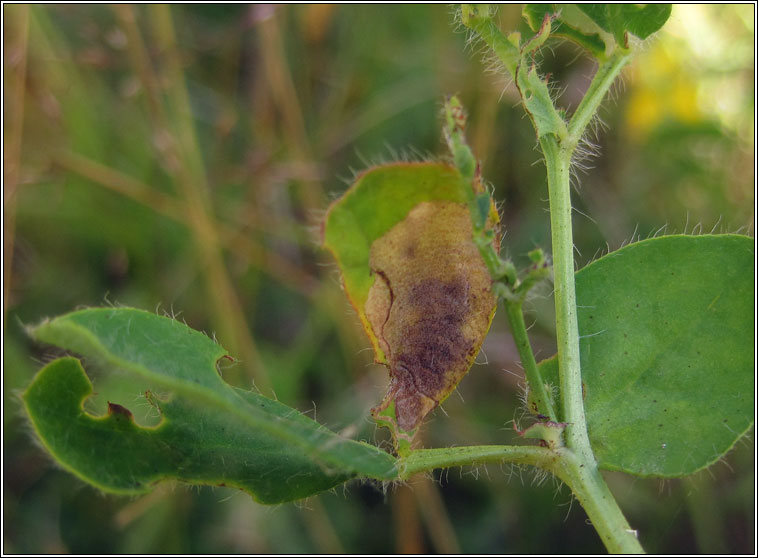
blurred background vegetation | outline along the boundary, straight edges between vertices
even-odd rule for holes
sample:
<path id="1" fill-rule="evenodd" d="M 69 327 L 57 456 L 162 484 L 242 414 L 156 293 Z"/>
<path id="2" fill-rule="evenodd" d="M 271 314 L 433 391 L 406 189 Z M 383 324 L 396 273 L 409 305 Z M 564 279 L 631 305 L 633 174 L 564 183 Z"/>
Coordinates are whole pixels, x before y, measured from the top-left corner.
<path id="1" fill-rule="evenodd" d="M 471 51 L 446 6 L 299 5 L 35 6 L 4 5 L 4 278 L 3 548 L 6 553 L 184 553 L 340 552 L 595 553 L 604 549 L 578 504 L 554 481 L 535 482 L 533 471 L 494 467 L 452 470 L 396 488 L 357 483 L 297 504 L 263 507 L 236 490 L 166 484 L 139 498 L 104 496 L 56 466 L 34 441 L 17 396 L 51 353 L 25 337 L 22 326 L 86 305 L 121 304 L 172 314 L 215 336 L 242 363 L 223 372 L 228 381 L 276 396 L 333 429 L 379 444 L 387 440 L 366 417 L 387 386 L 387 371 L 373 364 L 369 344 L 340 288 L 335 266 L 318 244 L 320 216 L 354 173 L 379 160 L 444 154 L 439 115 L 443 95 L 457 92 L 470 112 L 469 137 L 502 206 L 506 252 L 522 265 L 533 246 L 550 247 L 545 178 L 534 134 L 510 83 Z M 597 139 L 599 156 L 586 160 L 575 197 L 577 261 L 582 266 L 602 252 L 656 232 L 754 232 L 754 5 L 677 6 L 663 31 L 646 43 L 603 109 Z M 609 484 L 646 549 L 658 553 L 737 553 L 754 551 L 754 443 L 750 435 L 721 463 L 687 479 L 663 481 L 608 474 Z M 520 417 L 521 370 L 504 320 L 497 317 L 478 364 L 423 429 L 425 447 L 513 442 L 512 420 Z M 544 49 L 544 68 L 561 87 L 560 103 L 572 110 L 588 82 L 593 63 L 569 43 Z M 540 359 L 553 354 L 552 303 L 548 286 L 530 302 L 531 338 Z M 509 5 L 498 12 L 504 29 L 521 28 L 520 7 Z M 132 391 L 118 403 L 138 404 Z"/>

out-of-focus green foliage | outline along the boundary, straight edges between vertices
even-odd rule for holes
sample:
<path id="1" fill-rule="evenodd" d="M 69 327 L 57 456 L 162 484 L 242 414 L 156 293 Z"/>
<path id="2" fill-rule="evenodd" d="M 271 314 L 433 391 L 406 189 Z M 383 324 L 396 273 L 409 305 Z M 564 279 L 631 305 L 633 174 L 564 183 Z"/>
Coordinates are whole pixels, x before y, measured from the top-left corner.
<path id="1" fill-rule="evenodd" d="M 535 489 L 530 472 L 507 469 L 450 470 L 439 485 L 417 478 L 411 488 L 353 484 L 300 505 L 264 508 L 234 489 L 173 487 L 137 499 L 105 497 L 54 467 L 29 436 L 18 395 L 52 351 L 29 341 L 21 326 L 81 306 L 113 302 L 178 315 L 193 327 L 213 334 L 242 362 L 223 371 L 226 381 L 247 389 L 252 383 L 289 406 L 311 411 L 330 428 L 379 445 L 387 441 L 365 418 L 386 387 L 386 371 L 373 365 L 357 319 L 341 294 L 329 253 L 318 251 L 316 225 L 332 198 L 346 189 L 334 176 L 349 178 L 369 162 L 397 158 L 386 146 L 408 146 L 401 156 L 443 152 L 438 114 L 444 96 L 456 92 L 470 110 L 469 139 L 502 206 L 506 251 L 517 261 L 536 246 L 549 248 L 546 188 L 533 131 L 509 83 L 484 71 L 484 63 L 465 46 L 465 33 L 455 33 L 449 9 L 439 6 L 39 6 L 5 5 L 4 10 L 5 148 L 4 494 L 4 552 L 13 553 L 392 552 L 396 551 L 594 553 L 604 548 L 567 492 L 549 481 Z M 753 232 L 753 19 L 752 6 L 675 6 L 670 21 L 630 66 L 615 99 L 600 110 L 608 131 L 599 126 L 597 158 L 587 157 L 576 197 L 575 238 L 581 266 L 600 251 L 666 227 L 667 232 Z M 753 447 L 740 443 L 727 461 L 691 478 L 659 484 L 610 473 L 609 484 L 646 549 L 653 552 L 747 552 L 753 539 Z M 426 447 L 510 442 L 515 436 L 510 421 L 520 416 L 518 356 L 498 315 L 483 349 L 489 364 L 476 367 L 422 429 Z M 591 60 L 569 43 L 543 51 L 543 68 L 560 87 L 560 101 L 570 113 L 586 86 Z M 554 353 L 549 319 L 541 318 L 529 332 L 539 357 Z M 134 398 L 128 386 L 106 385 L 88 405 L 102 414 L 112 393 Z M 525 28 L 518 6 L 502 6 L 499 15 L 503 29 Z M 547 292 L 530 303 L 549 318 L 552 302 Z"/>

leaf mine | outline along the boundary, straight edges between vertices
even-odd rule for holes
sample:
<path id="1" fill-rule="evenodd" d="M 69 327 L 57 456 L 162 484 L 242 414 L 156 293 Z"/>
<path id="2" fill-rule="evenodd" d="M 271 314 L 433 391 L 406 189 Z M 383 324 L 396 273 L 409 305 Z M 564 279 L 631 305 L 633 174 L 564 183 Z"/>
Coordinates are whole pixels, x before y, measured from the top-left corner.
<path id="1" fill-rule="evenodd" d="M 464 204 L 446 201 L 425 201 L 417 205 L 405 218 L 371 245 L 369 266 L 376 278 L 369 292 L 365 306 L 366 316 L 390 369 L 390 386 L 382 404 L 374 410 L 375 415 L 394 401 L 398 426 L 405 432 L 415 429 L 427 414 L 448 396 L 468 371 L 485 337 L 495 305 L 489 273 L 473 241 L 469 210 Z"/>

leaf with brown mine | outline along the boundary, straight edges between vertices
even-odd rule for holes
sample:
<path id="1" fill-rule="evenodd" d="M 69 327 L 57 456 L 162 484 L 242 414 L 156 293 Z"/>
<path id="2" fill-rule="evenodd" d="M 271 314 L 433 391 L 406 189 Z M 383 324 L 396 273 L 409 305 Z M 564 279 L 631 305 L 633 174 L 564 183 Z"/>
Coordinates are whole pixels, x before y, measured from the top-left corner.
<path id="1" fill-rule="evenodd" d="M 373 410 L 375 421 L 392 429 L 398 453 L 408 450 L 416 430 L 425 417 L 449 395 L 471 366 L 488 330 L 495 308 L 489 273 L 474 242 L 469 205 L 473 186 L 455 167 L 439 162 L 418 163 L 393 163 L 372 168 L 357 176 L 354 183 L 328 210 L 322 231 L 324 246 L 332 252 L 340 268 L 345 293 L 357 312 L 375 351 L 375 361 L 389 367 L 390 385 L 382 403 Z M 495 226 L 498 221 L 496 209 L 492 205 L 487 226 Z"/>
<path id="2" fill-rule="evenodd" d="M 490 275 L 473 241 L 470 215 L 467 205 L 448 201 L 425 201 L 414 207 L 406 217 L 385 234 L 373 242 L 370 252 L 370 268 L 376 278 L 369 291 L 365 306 L 366 316 L 390 369 L 390 385 L 384 400 L 374 411 L 375 416 L 394 401 L 397 426 L 406 433 L 415 429 L 429 412 L 447 398 L 470 368 L 486 335 L 495 307 L 495 298 L 492 292 Z"/>

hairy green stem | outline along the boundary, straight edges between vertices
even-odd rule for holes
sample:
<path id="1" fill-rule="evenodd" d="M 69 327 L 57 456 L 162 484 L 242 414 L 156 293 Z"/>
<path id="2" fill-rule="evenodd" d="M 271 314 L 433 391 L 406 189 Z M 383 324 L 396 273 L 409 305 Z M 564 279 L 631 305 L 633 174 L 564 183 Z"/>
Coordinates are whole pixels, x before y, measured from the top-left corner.
<path id="1" fill-rule="evenodd" d="M 636 537 L 636 532 L 632 530 L 622 514 L 596 466 L 585 463 L 572 451 L 565 448 L 551 449 L 534 446 L 496 446 L 492 445 L 417 450 L 397 461 L 401 480 L 407 480 L 417 473 L 442 468 L 510 463 L 518 465 L 531 465 L 552 473 L 568 485 L 587 513 L 589 518 L 608 550 L 613 553 L 638 554 L 644 552 Z"/>
<path id="2" fill-rule="evenodd" d="M 550 204 L 556 315 L 556 328 L 563 414 L 562 420 L 567 423 L 564 435 L 567 451 L 563 452 L 560 467 L 553 471 L 570 486 L 609 551 L 624 553 L 641 553 L 643 550 L 601 475 L 591 448 L 586 423 L 583 400 L 576 305 L 569 172 L 571 152 L 560 146 L 554 135 L 548 135 L 541 138 L 541 143 L 548 171 L 548 184 Z"/>
<path id="3" fill-rule="evenodd" d="M 602 100 L 623 66 L 629 60 L 629 53 L 619 51 L 610 57 L 598 70 L 586 95 L 572 118 L 568 128 L 568 136 L 563 144 L 551 133 L 540 138 L 547 169 L 550 206 L 556 317 L 556 329 L 563 414 L 562 420 L 568 423 L 565 433 L 567 450 L 560 461 L 561 469 L 554 472 L 571 487 L 610 552 L 631 553 L 644 552 L 636 537 L 636 532 L 630 528 L 598 469 L 589 441 L 583 402 L 574 274 L 571 192 L 569 170 L 573 153 L 587 125 L 593 117 Z"/>
<path id="4" fill-rule="evenodd" d="M 552 421 L 557 422 L 557 417 L 537 365 L 528 337 L 522 310 L 522 302 L 505 298 L 504 304 L 510 325 L 512 334 L 522 363 L 529 390 L 533 395 L 532 399 L 536 405 L 536 409 L 529 410 L 536 414 L 541 414 L 547 417 Z"/>
<path id="5" fill-rule="evenodd" d="M 518 48 L 506 38 L 491 17 L 472 15 L 466 22 L 464 19 L 464 25 L 476 32 L 495 53 L 511 75 L 515 77 L 520 55 Z"/>
<path id="6" fill-rule="evenodd" d="M 571 192 L 569 172 L 573 152 L 578 142 L 577 133 L 581 134 L 591 116 L 575 116 L 569 129 L 570 136 L 563 146 L 553 134 L 544 135 L 540 140 L 546 163 L 550 204 L 556 317 L 556 329 L 563 414 L 562 420 L 568 423 L 564 434 L 567 450 L 560 461 L 561 467 L 553 471 L 570 486 L 610 552 L 631 553 L 644 552 L 636 537 L 636 532 L 630 528 L 598 469 L 589 441 L 583 402 L 574 274 Z M 613 58 L 600 69 L 582 104 L 595 110 L 623 65 L 624 59 Z"/>
<path id="7" fill-rule="evenodd" d="M 556 328 L 563 413 L 563 421 L 567 422 L 566 439 L 568 447 L 584 453 L 594 462 L 587 433 L 582 390 L 574 272 L 571 191 L 569 174 L 572 156 L 583 132 L 594 115 L 608 90 L 631 55 L 626 51 L 617 49 L 598 69 L 588 90 L 568 125 L 568 136 L 563 143 L 552 134 L 541 136 L 540 141 L 547 168 L 550 207 L 556 317 Z"/>
<path id="8" fill-rule="evenodd" d="M 587 434 L 582 392 L 574 272 L 572 221 L 572 214 L 570 194 L 569 169 L 571 154 L 561 147 L 555 135 L 549 134 L 542 137 L 540 141 L 547 167 L 550 208 L 556 317 L 557 350 L 559 363 L 561 396 L 563 412 L 562 421 L 568 423 L 565 433 L 567 446 L 572 448 L 589 450 L 589 439 Z"/>
<path id="9" fill-rule="evenodd" d="M 631 554 L 643 554 L 644 550 L 637 539 L 637 532 L 630 527 L 595 463 L 594 458 L 590 461 L 585 460 L 581 454 L 571 450 L 556 450 L 561 456 L 552 472 L 567 484 L 584 509 L 590 521 L 610 553 Z"/>
<path id="10" fill-rule="evenodd" d="M 536 446 L 491 446 L 470 446 L 447 448 L 423 449 L 415 450 L 405 457 L 398 460 L 398 468 L 400 472 L 400 479 L 407 480 L 418 472 L 431 471 L 435 469 L 491 463 L 510 463 L 536 466 L 548 470 L 552 470 L 560 456 L 554 451 Z"/>
<path id="11" fill-rule="evenodd" d="M 564 435 L 566 447 L 550 450 L 545 448 L 555 459 L 536 463 L 534 454 L 519 454 L 512 448 L 504 447 L 500 453 L 490 448 L 480 454 L 466 453 L 470 462 L 493 461 L 499 460 L 537 465 L 554 473 L 571 487 L 610 552 L 639 553 L 643 550 L 600 474 L 589 440 L 583 401 L 574 275 L 572 212 L 570 192 L 570 165 L 575 150 L 610 87 L 631 54 L 626 49 L 619 49 L 600 65 L 586 94 L 574 113 L 567 127 L 555 133 L 541 133 L 537 130 L 547 169 L 550 206 L 557 337 L 562 413 L 558 419 L 567 423 Z M 478 34 L 495 52 L 515 80 L 521 52 L 500 31 L 492 20 L 488 9 L 465 4 L 462 8 L 462 22 Z M 529 344 L 517 341 L 531 388 L 545 388 L 537 373 L 529 378 L 529 357 L 521 353 L 521 347 L 527 349 Z M 520 308 L 509 306 L 509 302 L 518 304 L 518 299 L 510 301 L 504 296 L 515 339 L 521 313 Z M 453 454 L 426 454 L 426 458 L 435 457 L 454 462 Z M 545 394 L 534 394 L 539 398 L 549 401 Z M 553 117 L 562 119 L 553 107 Z M 548 112 L 548 118 L 551 107 L 544 107 Z"/>
<path id="12" fill-rule="evenodd" d="M 586 127 L 594 117 L 607 92 L 625 64 L 631 59 L 630 51 L 623 49 L 618 49 L 603 63 L 599 67 L 585 95 L 573 115 L 568 125 L 568 139 L 566 149 L 572 151 L 580 141 Z"/>

